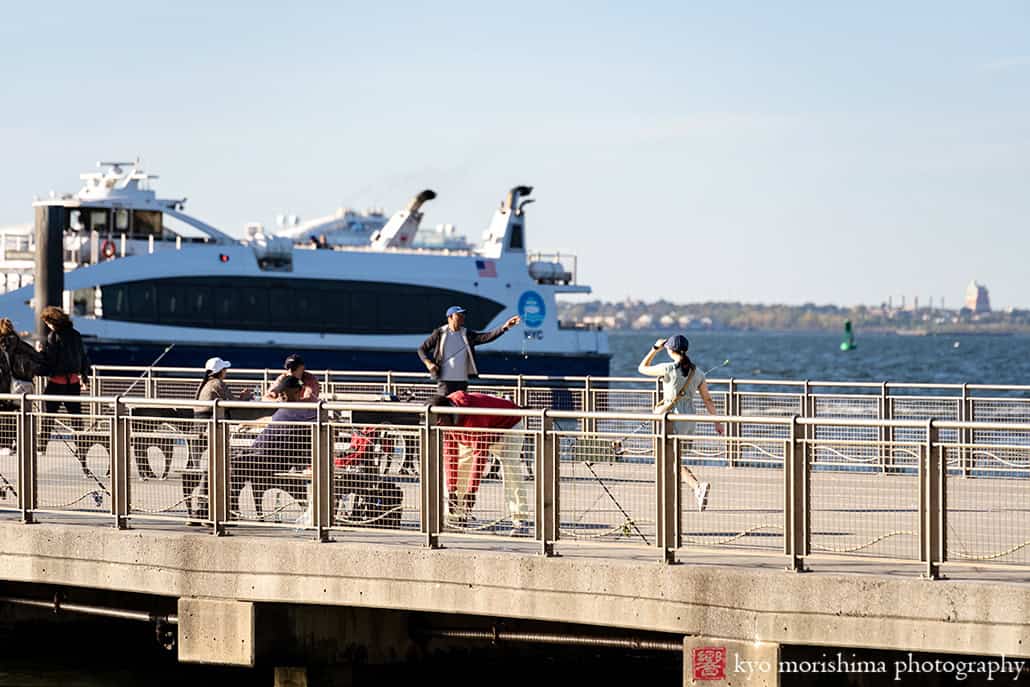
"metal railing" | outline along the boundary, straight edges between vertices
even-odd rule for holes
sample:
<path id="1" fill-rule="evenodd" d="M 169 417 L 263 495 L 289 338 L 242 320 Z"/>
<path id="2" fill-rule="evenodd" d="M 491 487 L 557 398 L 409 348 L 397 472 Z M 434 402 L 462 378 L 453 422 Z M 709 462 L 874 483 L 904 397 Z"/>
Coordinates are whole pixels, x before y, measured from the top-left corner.
<path id="1" fill-rule="evenodd" d="M 666 562 L 698 552 L 782 556 L 795 571 L 823 557 L 914 563 L 933 579 L 943 564 L 1030 566 L 1030 423 L 756 415 L 688 416 L 632 411 L 437 408 L 394 402 L 247 403 L 111 396 L 0 396 L 0 510 L 16 513 L 26 522 L 54 515 L 87 523 L 109 521 L 121 529 L 139 520 L 199 525 L 217 534 L 234 527 L 264 527 L 325 540 L 357 530 L 408 531 L 433 548 L 449 537 L 488 537 L 533 541 L 544 556 L 577 542 L 613 547 L 648 547 Z M 440 416 L 502 415 L 519 421 L 507 430 L 439 424 Z M 83 401 L 80 413 L 45 413 L 43 400 Z"/>

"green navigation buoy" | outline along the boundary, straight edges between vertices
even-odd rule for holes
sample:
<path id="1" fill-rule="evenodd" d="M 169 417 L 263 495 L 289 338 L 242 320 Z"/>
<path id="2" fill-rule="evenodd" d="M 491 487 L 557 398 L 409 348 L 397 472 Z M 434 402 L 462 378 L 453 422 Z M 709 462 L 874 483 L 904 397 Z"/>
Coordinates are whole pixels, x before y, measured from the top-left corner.
<path id="1" fill-rule="evenodd" d="M 854 335 L 851 321 L 846 319 L 844 326 L 844 337 L 840 345 L 840 351 L 850 351 L 856 349 L 857 346 L 854 340 Z"/>

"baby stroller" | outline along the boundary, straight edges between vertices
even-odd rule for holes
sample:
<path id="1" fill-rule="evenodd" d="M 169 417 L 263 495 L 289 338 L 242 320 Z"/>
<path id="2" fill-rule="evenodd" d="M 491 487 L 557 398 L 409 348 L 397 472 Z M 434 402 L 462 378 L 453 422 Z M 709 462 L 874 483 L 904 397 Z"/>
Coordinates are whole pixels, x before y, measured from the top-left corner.
<path id="1" fill-rule="evenodd" d="M 397 437 L 391 437 L 384 428 L 372 425 L 363 427 L 351 434 L 348 448 L 334 457 L 335 473 L 334 485 L 335 501 L 339 521 L 346 525 L 364 527 L 399 529 L 401 524 L 403 494 L 399 486 L 385 476 Z M 347 497 L 351 497 L 349 509 L 347 505 Z"/>

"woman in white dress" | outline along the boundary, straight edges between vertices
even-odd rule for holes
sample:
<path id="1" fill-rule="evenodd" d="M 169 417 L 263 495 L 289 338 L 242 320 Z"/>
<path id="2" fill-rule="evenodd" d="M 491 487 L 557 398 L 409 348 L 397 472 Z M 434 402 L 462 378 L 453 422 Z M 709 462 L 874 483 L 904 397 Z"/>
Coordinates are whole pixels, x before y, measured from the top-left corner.
<path id="1" fill-rule="evenodd" d="M 694 405 L 695 394 L 699 394 L 709 415 L 716 415 L 717 411 L 707 386 L 704 372 L 696 367 L 687 354 L 689 343 L 685 336 L 677 334 L 667 339 L 658 339 L 638 366 L 638 373 L 662 379 L 662 399 L 654 411 L 692 415 L 697 414 Z M 693 490 L 699 511 L 703 511 L 707 505 L 710 483 L 698 480 L 684 464 L 680 469 L 684 478 Z M 671 359 L 670 363 L 652 364 L 654 358 L 664 347 Z M 696 422 L 678 424 L 688 435 L 696 432 Z M 715 423 L 716 432 L 721 435 L 725 432 L 721 423 Z"/>

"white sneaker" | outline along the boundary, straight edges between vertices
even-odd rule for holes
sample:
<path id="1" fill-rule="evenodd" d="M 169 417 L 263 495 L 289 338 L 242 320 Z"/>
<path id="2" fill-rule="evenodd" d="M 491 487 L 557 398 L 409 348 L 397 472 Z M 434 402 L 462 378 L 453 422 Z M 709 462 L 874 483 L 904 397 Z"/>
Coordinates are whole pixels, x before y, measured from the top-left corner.
<path id="1" fill-rule="evenodd" d="M 697 503 L 697 510 L 702 513 L 706 508 L 710 486 L 710 482 L 700 482 L 694 491 L 695 496 Z"/>
<path id="2" fill-rule="evenodd" d="M 529 527 L 527 521 L 516 519 L 512 521 L 512 528 L 508 536 L 516 537 L 519 536 L 529 536 Z"/>

